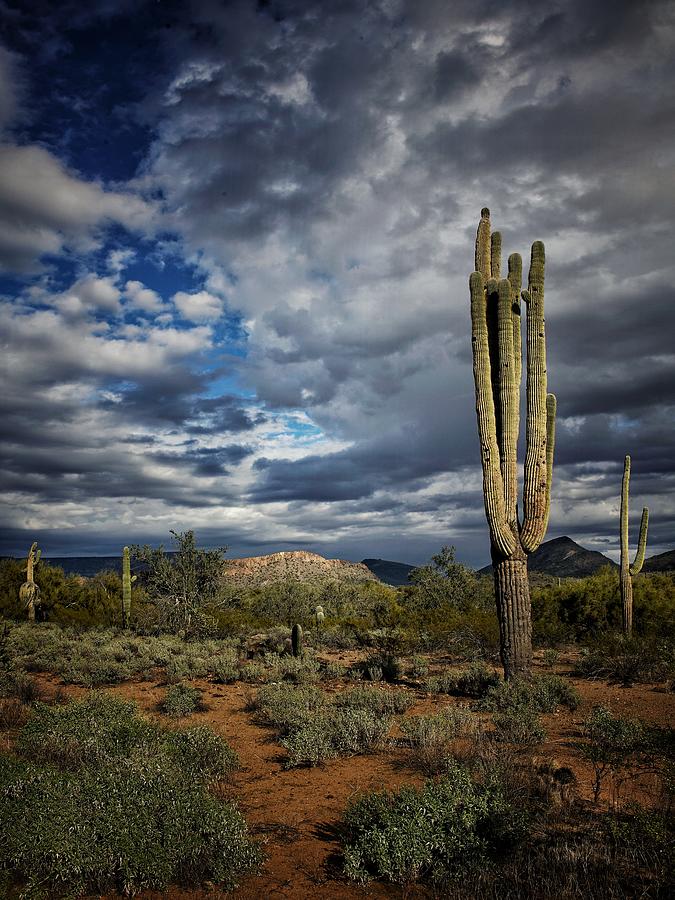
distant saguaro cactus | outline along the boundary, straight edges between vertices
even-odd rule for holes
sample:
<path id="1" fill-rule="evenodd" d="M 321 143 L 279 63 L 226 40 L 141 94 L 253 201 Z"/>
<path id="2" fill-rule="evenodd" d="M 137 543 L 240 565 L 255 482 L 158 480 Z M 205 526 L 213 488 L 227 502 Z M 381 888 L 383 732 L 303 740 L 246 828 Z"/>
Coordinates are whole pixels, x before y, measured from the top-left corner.
<path id="1" fill-rule="evenodd" d="M 297 623 L 293 625 L 291 633 L 291 638 L 292 652 L 293 656 L 297 658 L 302 656 L 303 652 L 303 630 L 301 625 Z"/>
<path id="2" fill-rule="evenodd" d="M 516 252 L 508 258 L 508 278 L 501 278 L 501 234 L 491 233 L 490 212 L 484 207 L 477 232 L 474 271 L 470 278 L 473 364 L 486 517 L 489 526 L 502 659 L 506 678 L 529 673 L 531 662 L 531 608 L 526 556 L 536 550 L 545 536 L 549 515 L 555 428 L 556 398 L 547 392 L 546 350 L 544 320 L 544 245 L 539 240 L 532 244 L 528 289 L 521 292 L 522 260 Z M 526 433 L 522 523 L 518 517 L 517 448 L 520 418 L 520 388 L 522 375 L 521 296 L 527 306 Z"/>
<path id="3" fill-rule="evenodd" d="M 41 558 L 41 550 L 37 550 L 37 542 L 34 542 L 28 552 L 26 572 L 27 576 L 26 582 L 22 584 L 19 590 L 19 599 L 26 605 L 28 613 L 28 620 L 32 622 L 36 622 L 36 611 L 40 604 L 40 591 L 38 586 L 34 581 L 34 571 Z"/>
<path id="4" fill-rule="evenodd" d="M 131 586 L 137 579 L 137 575 L 131 576 L 130 567 L 130 552 L 129 547 L 123 547 L 123 566 L 122 579 L 123 587 L 122 610 L 122 628 L 129 628 L 132 595 Z"/>
<path id="5" fill-rule="evenodd" d="M 629 564 L 629 542 L 628 529 L 629 507 L 629 492 L 631 461 L 630 455 L 625 455 L 622 485 L 620 516 L 620 587 L 622 603 L 623 631 L 626 636 L 630 636 L 632 632 L 633 598 L 632 577 L 641 571 L 645 555 L 648 525 L 648 507 L 643 508 L 637 549 L 633 565 Z"/>

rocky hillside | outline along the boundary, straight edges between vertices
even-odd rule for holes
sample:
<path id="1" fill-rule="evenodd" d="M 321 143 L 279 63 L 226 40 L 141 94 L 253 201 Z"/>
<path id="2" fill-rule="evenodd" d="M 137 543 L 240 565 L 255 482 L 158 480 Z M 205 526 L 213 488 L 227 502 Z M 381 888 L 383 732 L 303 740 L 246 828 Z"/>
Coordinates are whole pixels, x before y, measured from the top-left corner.
<path id="1" fill-rule="evenodd" d="M 411 565 L 393 561 L 376 558 L 368 558 L 361 561 L 380 581 L 393 586 L 400 586 L 409 584 L 408 575 L 415 567 Z"/>
<path id="2" fill-rule="evenodd" d="M 528 572 L 539 573 L 557 577 L 585 577 L 594 573 L 604 566 L 616 567 L 616 563 L 597 551 L 590 551 L 582 547 L 566 535 L 545 542 L 529 557 L 528 566 Z M 480 574 L 491 574 L 492 566 L 487 566 L 480 570 Z"/>
<path id="3" fill-rule="evenodd" d="M 307 582 L 338 581 L 350 583 L 379 580 L 364 564 L 336 559 L 328 559 L 318 554 L 306 551 L 283 551 L 263 556 L 229 559 L 225 560 L 225 576 L 234 584 L 246 586 L 258 586 L 288 580 Z"/>
<path id="4" fill-rule="evenodd" d="M 675 550 L 670 550 L 653 556 L 645 560 L 643 567 L 643 572 L 660 572 L 675 571 Z"/>

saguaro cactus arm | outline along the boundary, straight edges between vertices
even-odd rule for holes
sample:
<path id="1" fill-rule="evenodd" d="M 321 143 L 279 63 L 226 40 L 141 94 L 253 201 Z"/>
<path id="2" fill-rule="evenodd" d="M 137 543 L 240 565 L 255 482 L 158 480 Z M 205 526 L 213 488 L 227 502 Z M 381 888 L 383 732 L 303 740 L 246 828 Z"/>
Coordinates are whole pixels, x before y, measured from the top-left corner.
<path id="1" fill-rule="evenodd" d="M 498 444 L 491 371 L 487 319 L 487 299 L 483 274 L 479 270 L 470 275 L 473 364 L 476 398 L 476 407 L 483 476 L 483 485 L 486 514 L 492 543 L 505 557 L 515 551 L 515 539 L 507 524 L 504 489 Z M 487 220 L 482 216 L 476 243 L 476 259 L 481 258 L 480 244 L 484 239 L 484 224 Z M 486 223 L 489 229 L 489 218 Z"/>
<path id="2" fill-rule="evenodd" d="M 521 294 L 527 305 L 527 371 L 526 394 L 527 401 L 526 452 L 524 468 L 523 509 L 523 526 L 521 532 L 521 543 L 526 552 L 533 552 L 540 544 L 545 534 L 547 525 L 547 495 L 550 490 L 547 475 L 547 385 L 544 304 L 544 278 L 545 254 L 543 242 L 537 241 L 532 244 L 528 289 Z"/>
<path id="3" fill-rule="evenodd" d="M 643 507 L 638 544 L 634 561 L 630 568 L 630 573 L 633 577 L 641 571 L 644 561 L 647 541 L 648 521 L 649 513 L 647 507 Z"/>
<path id="4" fill-rule="evenodd" d="M 505 512 L 507 521 L 515 526 L 517 514 L 517 453 L 519 393 L 519 385 L 515 380 L 513 313 L 511 297 L 511 283 L 506 279 L 499 281 L 498 292 L 498 313 L 497 318 L 499 371 L 498 384 L 499 406 L 499 432 L 498 439 L 502 477 L 504 488 Z"/>

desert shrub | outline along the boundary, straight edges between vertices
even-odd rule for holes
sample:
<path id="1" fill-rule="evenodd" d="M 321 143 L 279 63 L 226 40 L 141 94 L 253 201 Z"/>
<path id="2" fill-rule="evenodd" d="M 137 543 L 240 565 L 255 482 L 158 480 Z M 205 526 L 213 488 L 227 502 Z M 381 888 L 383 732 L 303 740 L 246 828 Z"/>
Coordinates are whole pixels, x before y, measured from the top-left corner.
<path id="1" fill-rule="evenodd" d="M 530 746 L 535 745 L 546 739 L 546 733 L 537 710 L 532 706 L 526 705 L 508 707 L 494 714 L 493 718 L 496 740 L 520 746 Z"/>
<path id="2" fill-rule="evenodd" d="M 330 716 L 322 713 L 317 715 L 305 716 L 301 725 L 291 731 L 281 739 L 281 744 L 287 752 L 285 767 L 289 768 L 299 766 L 317 766 L 327 759 L 334 757 L 339 754 L 333 742 L 333 733 Z"/>
<path id="3" fill-rule="evenodd" d="M 312 685 L 295 686 L 284 682 L 260 688 L 254 706 L 266 722 L 277 727 L 282 735 L 281 743 L 288 753 L 286 766 L 317 765 L 326 759 L 347 753 L 360 753 L 369 750 L 381 741 L 389 730 L 391 719 L 379 709 L 375 712 L 362 706 L 338 706 L 330 702 L 320 689 Z M 386 698 L 382 709 L 394 701 Z"/>
<path id="4" fill-rule="evenodd" d="M 501 850 L 511 847 L 522 838 L 526 825 L 525 816 L 509 804 L 502 785 L 496 778 L 477 784 L 465 769 L 454 765 L 444 777 L 421 788 L 406 786 L 394 792 L 382 791 L 363 795 L 348 806 L 344 817 L 345 831 L 344 848 L 345 872 L 349 878 L 363 883 L 374 877 L 405 884 L 425 879 L 442 884 L 455 876 L 484 866 Z"/>
<path id="5" fill-rule="evenodd" d="M 39 701 L 42 696 L 42 690 L 36 679 L 20 671 L 13 671 L 6 674 L 2 684 L 2 693 L 8 697 L 13 697 L 23 704 L 30 705 Z"/>
<path id="6" fill-rule="evenodd" d="M 603 678 L 613 682 L 630 685 L 636 682 L 649 682 L 662 681 L 675 676 L 675 643 L 671 640 L 635 636 L 629 637 L 616 633 L 610 633 L 602 637 L 585 648 L 577 665 L 578 672 L 585 677 L 594 678 Z"/>
<path id="7" fill-rule="evenodd" d="M 414 698 L 400 690 L 373 687 L 363 685 L 337 695 L 334 702 L 337 706 L 368 710 L 378 714 L 386 714 L 390 715 L 403 713 L 414 704 Z"/>
<path id="8" fill-rule="evenodd" d="M 605 780 L 610 773 L 614 779 L 628 766 L 636 753 L 645 749 L 648 738 L 648 733 L 644 725 L 638 721 L 614 716 L 611 711 L 602 706 L 596 706 L 584 722 L 583 731 L 586 741 L 577 745 L 578 752 L 592 763 L 594 771 L 594 802 L 598 803 Z"/>
<path id="9" fill-rule="evenodd" d="M 423 656 L 415 655 L 411 658 L 411 662 L 407 673 L 410 678 L 417 679 L 423 678 L 428 674 L 429 668 L 428 662 Z"/>
<path id="10" fill-rule="evenodd" d="M 410 746 L 415 760 L 422 770 L 431 775 L 440 773 L 446 768 L 450 752 L 450 744 L 457 738 L 471 732 L 474 726 L 474 718 L 467 710 L 451 708 L 432 715 L 413 716 L 401 720 L 400 727 Z"/>
<path id="11" fill-rule="evenodd" d="M 545 666 L 551 668 L 558 662 L 559 656 L 559 651 L 554 648 L 549 648 L 544 651 L 542 658 L 542 661 Z"/>
<path id="12" fill-rule="evenodd" d="M 211 672 L 214 682 L 221 684 L 229 684 L 237 681 L 240 673 L 238 662 L 235 658 L 228 657 L 223 656 L 216 659 L 211 663 Z"/>
<path id="13" fill-rule="evenodd" d="M 402 676 L 403 668 L 400 658 L 394 652 L 379 651 L 368 656 L 358 667 L 363 672 L 365 677 L 372 681 L 381 681 L 394 682 L 399 680 Z"/>
<path id="14" fill-rule="evenodd" d="M 162 705 L 162 711 L 167 715 L 173 718 L 178 718 L 187 716 L 203 708 L 202 693 L 200 690 L 180 682 L 168 687 Z"/>
<path id="15" fill-rule="evenodd" d="M 29 717 L 29 713 L 25 705 L 20 702 L 16 697 L 4 697 L 0 699 L 0 731 L 5 731 L 15 729 L 24 725 Z"/>
<path id="16" fill-rule="evenodd" d="M 482 662 L 477 662 L 470 665 L 467 670 L 460 672 L 447 672 L 429 678 L 426 683 L 427 690 L 436 693 L 444 693 L 475 698 L 481 698 L 492 688 L 501 683 L 501 678 L 497 672 L 489 668 Z"/>
<path id="17" fill-rule="evenodd" d="M 205 790 L 205 783 L 230 773 L 237 760 L 227 743 L 204 727 L 175 733 L 140 718 L 134 705 L 104 694 L 94 694 L 60 708 L 38 704 L 16 740 L 18 758 L 0 755 L 0 820 L 12 823 L 0 843 L 0 869 L 26 880 L 29 895 L 59 896 L 64 890 L 72 895 L 116 889 L 125 894 L 147 889 L 164 890 L 171 881 L 192 884 L 208 879 L 232 888 L 240 875 L 255 866 L 259 854 L 235 805 L 218 801 Z"/>
<path id="18" fill-rule="evenodd" d="M 339 663 L 335 662 L 327 662 L 322 664 L 322 677 L 327 680 L 333 680 L 343 678 L 347 673 L 346 667 Z"/>
<path id="19" fill-rule="evenodd" d="M 165 733 L 164 744 L 168 755 L 184 774 L 197 781 L 207 782 L 224 778 L 239 767 L 239 759 L 228 743 L 206 726 L 196 726 L 196 727 Z"/>
<path id="20" fill-rule="evenodd" d="M 480 708 L 490 711 L 501 711 L 529 706 L 537 712 L 553 712 L 557 706 L 565 706 L 571 710 L 577 709 L 580 699 L 579 695 L 573 685 L 556 675 L 548 675 L 528 679 L 513 679 L 507 682 L 500 682 L 489 690 L 481 702 Z"/>
<path id="21" fill-rule="evenodd" d="M 267 685 L 259 690 L 255 703 L 255 708 L 261 712 L 265 720 L 285 733 L 295 730 L 305 722 L 309 715 L 323 710 L 327 705 L 326 697 L 320 689 L 311 685 L 294 686 L 286 683 Z"/>

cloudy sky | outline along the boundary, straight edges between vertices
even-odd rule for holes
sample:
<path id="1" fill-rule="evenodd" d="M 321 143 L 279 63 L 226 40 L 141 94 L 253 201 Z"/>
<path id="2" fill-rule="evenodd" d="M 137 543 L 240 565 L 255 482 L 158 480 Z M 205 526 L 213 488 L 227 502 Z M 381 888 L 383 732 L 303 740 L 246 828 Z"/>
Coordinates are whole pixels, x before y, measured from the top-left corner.
<path id="1" fill-rule="evenodd" d="M 624 454 L 632 454 L 632 540 L 643 504 L 650 506 L 650 553 L 675 547 L 675 242 L 675 5 L 667 0 L 556 0 L 546 3 L 510 0 L 95 0 L 91 3 L 0 0 L 0 289 L 3 375 L 1 469 L 4 510 L 0 553 L 21 554 L 37 538 L 46 556 L 115 553 L 127 542 L 167 542 L 170 529 L 194 529 L 203 546 L 228 545 L 232 556 L 302 548 L 351 559 L 374 555 L 419 564 L 447 543 L 470 565 L 488 562 L 471 368 L 468 284 L 479 210 L 486 204 L 509 252 L 527 253 L 534 238 L 546 242 L 549 386 L 558 396 L 559 426 L 549 538 L 564 534 L 617 558 L 619 494 Z"/>

